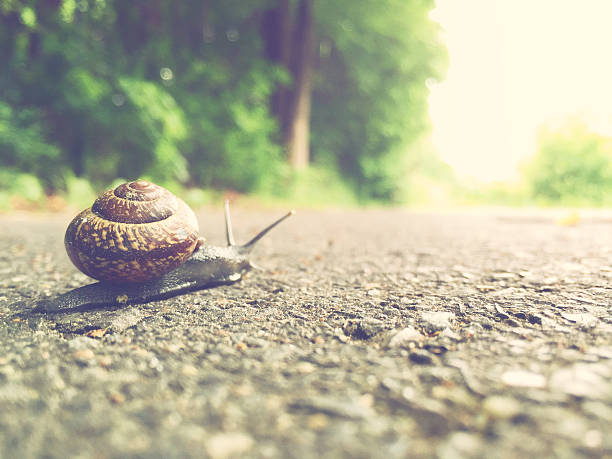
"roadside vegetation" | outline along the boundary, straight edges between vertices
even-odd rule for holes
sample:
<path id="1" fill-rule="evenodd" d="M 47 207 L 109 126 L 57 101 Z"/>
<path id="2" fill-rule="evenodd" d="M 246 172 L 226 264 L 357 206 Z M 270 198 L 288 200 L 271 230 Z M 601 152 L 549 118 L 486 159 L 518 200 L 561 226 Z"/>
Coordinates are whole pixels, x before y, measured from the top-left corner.
<path id="1" fill-rule="evenodd" d="M 13 1 L 0 0 L 0 46 L 4 56 L 0 76 L 0 207 L 47 207 L 59 198 L 71 201 L 105 188 L 119 178 L 148 178 L 168 188 L 189 190 L 200 201 L 218 192 L 253 194 L 271 199 L 297 199 L 302 202 L 387 202 L 396 200 L 407 178 L 418 173 L 417 160 L 400 170 L 395 159 L 429 132 L 426 81 L 444 76 L 447 54 L 439 39 L 440 28 L 428 16 L 434 5 L 432 0 L 378 2 L 373 0 L 322 2 L 311 0 L 283 0 L 175 2 L 167 0 L 125 2 L 110 0 Z"/>
<path id="2" fill-rule="evenodd" d="M 429 143 L 428 84 L 444 77 L 448 57 L 440 38 L 440 27 L 429 18 L 433 0 L 341 0 L 330 2 L 311 0 L 281 0 L 174 2 L 167 0 L 123 2 L 116 0 L 0 0 L 0 210 L 57 210 L 88 205 L 96 194 L 123 179 L 146 178 L 177 192 L 196 206 L 217 201 L 224 196 L 251 196 L 268 203 L 290 202 L 298 206 L 390 204 L 397 205 L 528 205 L 609 206 L 612 168 L 610 140 L 590 132 L 579 123 L 559 130 L 542 130 L 538 154 L 524 169 L 521 183 L 482 185 L 459 181 Z"/>

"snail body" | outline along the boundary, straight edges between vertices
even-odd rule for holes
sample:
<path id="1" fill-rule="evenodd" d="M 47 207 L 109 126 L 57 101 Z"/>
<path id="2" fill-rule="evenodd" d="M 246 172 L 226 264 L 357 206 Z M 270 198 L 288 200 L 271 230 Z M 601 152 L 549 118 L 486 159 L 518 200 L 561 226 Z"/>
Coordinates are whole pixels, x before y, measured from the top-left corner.
<path id="1" fill-rule="evenodd" d="M 194 252 L 192 256 L 183 264 L 159 278 L 141 282 L 122 283 L 104 282 L 98 282 L 80 287 L 50 299 L 42 300 L 37 304 L 37 309 L 48 311 L 58 311 L 143 303 L 165 299 L 193 291 L 231 284 L 240 280 L 245 273 L 252 269 L 252 265 L 249 260 L 247 254 L 240 253 L 239 246 L 227 247 L 203 246 Z"/>
<path id="2" fill-rule="evenodd" d="M 35 309 L 46 311 L 56 311 L 139 303 L 164 299 L 191 291 L 237 282 L 247 272 L 253 268 L 249 255 L 257 241 L 277 225 L 295 212 L 291 211 L 265 228 L 246 244 L 238 246 L 234 241 L 228 203 L 225 204 L 225 215 L 227 247 L 204 245 L 198 234 L 196 217 L 182 200 L 174 201 L 166 195 L 167 190 L 142 180 L 126 184 L 103 194 L 92 207 L 80 213 L 69 225 L 65 238 L 66 249 L 75 266 L 91 277 L 96 278 L 99 282 L 80 287 L 52 298 L 39 301 Z M 138 195 L 144 189 L 155 199 L 142 199 L 136 202 L 147 202 L 144 207 L 127 201 L 124 196 Z M 153 202 L 162 199 L 171 201 L 170 212 L 165 208 L 161 209 Z M 154 216 L 145 216 L 145 206 L 153 207 Z M 101 208 L 108 210 L 117 210 L 118 217 L 101 212 Z M 118 202 L 109 193 L 119 197 Z M 151 222 L 155 225 L 145 229 Z M 136 214 L 136 219 L 128 218 Z"/>

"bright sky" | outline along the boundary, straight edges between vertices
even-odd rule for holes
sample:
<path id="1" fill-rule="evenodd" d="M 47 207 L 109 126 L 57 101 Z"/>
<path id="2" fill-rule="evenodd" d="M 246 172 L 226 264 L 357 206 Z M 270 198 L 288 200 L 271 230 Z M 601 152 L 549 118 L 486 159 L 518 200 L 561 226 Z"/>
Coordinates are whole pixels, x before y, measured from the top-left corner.
<path id="1" fill-rule="evenodd" d="M 434 142 L 443 160 L 450 164 L 459 175 L 469 176 L 485 181 L 512 179 L 517 177 L 520 161 L 535 152 L 537 128 L 545 123 L 556 122 L 568 116 L 583 116 L 592 127 L 600 132 L 612 135 L 612 0 L 436 0 L 437 7 L 431 15 L 445 28 L 444 36 L 450 55 L 450 66 L 445 80 L 431 87 L 430 111 L 434 126 Z"/>

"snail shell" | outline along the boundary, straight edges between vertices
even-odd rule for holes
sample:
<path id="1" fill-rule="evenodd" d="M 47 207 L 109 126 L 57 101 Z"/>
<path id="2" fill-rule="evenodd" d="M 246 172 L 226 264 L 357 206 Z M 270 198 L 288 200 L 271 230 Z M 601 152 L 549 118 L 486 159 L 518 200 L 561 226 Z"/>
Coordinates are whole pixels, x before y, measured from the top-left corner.
<path id="1" fill-rule="evenodd" d="M 143 180 L 123 184 L 100 195 L 91 207 L 78 214 L 70 224 L 65 235 L 65 246 L 71 260 L 79 270 L 91 277 L 102 281 L 123 282 L 139 282 L 157 278 L 177 267 L 186 261 L 199 244 L 197 219 L 194 213 L 184 202 L 162 187 Z"/>

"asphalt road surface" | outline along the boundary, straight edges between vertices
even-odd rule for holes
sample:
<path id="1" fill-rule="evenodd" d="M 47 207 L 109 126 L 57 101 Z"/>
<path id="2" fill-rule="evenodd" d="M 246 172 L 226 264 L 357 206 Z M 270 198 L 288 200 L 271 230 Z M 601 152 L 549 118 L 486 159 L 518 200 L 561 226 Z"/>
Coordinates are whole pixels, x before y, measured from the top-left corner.
<path id="1" fill-rule="evenodd" d="M 301 211 L 261 241 L 252 258 L 264 269 L 251 273 L 240 282 L 148 304 L 43 314 L 32 310 L 36 301 L 91 282 L 71 265 L 63 249 L 63 234 L 71 215 L 0 215 L 0 458 L 277 457 L 298 458 L 513 457 L 612 457 L 612 217 L 598 212 L 559 224 L 553 212 L 433 213 L 391 210 Z M 282 212 L 236 209 L 233 217 L 237 239 L 244 241 Z M 202 232 L 212 244 L 223 244 L 223 220 L 220 208 L 199 216 Z"/>

